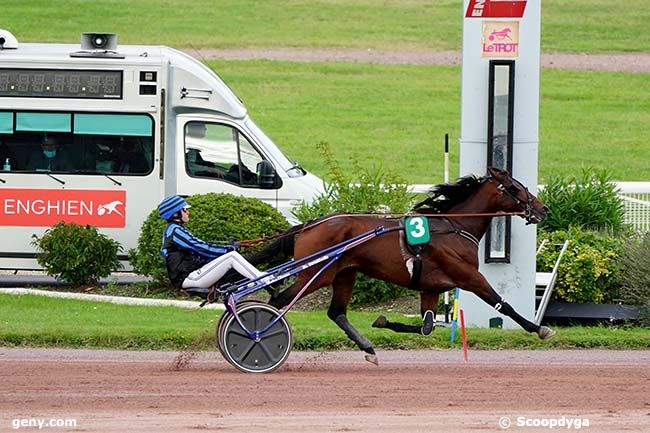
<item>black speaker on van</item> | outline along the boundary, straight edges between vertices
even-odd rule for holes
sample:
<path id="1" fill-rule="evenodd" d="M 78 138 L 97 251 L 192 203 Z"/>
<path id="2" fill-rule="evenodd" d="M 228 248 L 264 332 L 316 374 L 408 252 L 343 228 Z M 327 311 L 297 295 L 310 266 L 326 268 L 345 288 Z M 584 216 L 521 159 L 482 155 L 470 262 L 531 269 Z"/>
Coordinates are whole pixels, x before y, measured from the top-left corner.
<path id="1" fill-rule="evenodd" d="M 117 35 L 113 33 L 82 33 L 81 38 L 81 46 L 82 50 L 98 50 L 115 51 L 117 47 Z"/>

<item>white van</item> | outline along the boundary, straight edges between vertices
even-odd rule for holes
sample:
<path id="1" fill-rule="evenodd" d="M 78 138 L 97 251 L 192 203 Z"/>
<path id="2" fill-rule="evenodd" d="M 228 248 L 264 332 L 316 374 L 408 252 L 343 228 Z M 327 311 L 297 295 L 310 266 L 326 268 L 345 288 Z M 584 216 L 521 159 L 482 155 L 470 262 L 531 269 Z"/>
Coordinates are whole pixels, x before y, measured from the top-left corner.
<path id="1" fill-rule="evenodd" d="M 290 219 L 290 209 L 300 200 L 309 200 L 324 189 L 322 181 L 288 160 L 273 142 L 257 127 L 238 98 L 213 71 L 187 54 L 164 46 L 117 46 L 115 34 L 83 34 L 81 45 L 49 44 L 19 44 L 11 33 L 0 29 L 0 221 L 0 269 L 39 269 L 31 243 L 33 234 L 40 235 L 59 220 L 93 225 L 123 245 L 125 251 L 135 246 L 142 222 L 163 197 L 171 194 L 188 195 L 211 192 L 227 193 L 257 198 L 275 207 Z"/>

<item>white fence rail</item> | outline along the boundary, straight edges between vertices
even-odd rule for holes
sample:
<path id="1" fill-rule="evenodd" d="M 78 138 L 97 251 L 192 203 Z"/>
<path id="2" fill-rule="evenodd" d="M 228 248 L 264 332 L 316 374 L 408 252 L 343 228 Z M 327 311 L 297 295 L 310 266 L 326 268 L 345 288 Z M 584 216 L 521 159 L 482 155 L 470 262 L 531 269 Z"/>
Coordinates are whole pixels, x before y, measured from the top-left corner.
<path id="1" fill-rule="evenodd" d="M 631 225 L 638 231 L 650 232 L 650 182 L 619 182 L 618 185 L 622 199 L 624 200 L 625 212 L 625 222 Z"/>
<path id="2" fill-rule="evenodd" d="M 631 225 L 635 230 L 645 232 L 650 231 L 650 182 L 617 182 L 617 186 L 625 208 L 625 223 Z M 409 186 L 409 192 L 416 193 L 425 193 L 431 189 L 434 185 L 426 184 L 415 184 Z"/>

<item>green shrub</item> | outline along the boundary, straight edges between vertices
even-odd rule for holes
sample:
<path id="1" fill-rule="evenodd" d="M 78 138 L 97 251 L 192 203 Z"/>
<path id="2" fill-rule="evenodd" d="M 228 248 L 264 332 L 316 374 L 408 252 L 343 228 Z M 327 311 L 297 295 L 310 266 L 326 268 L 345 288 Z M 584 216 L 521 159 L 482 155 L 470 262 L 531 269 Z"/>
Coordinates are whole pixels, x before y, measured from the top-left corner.
<path id="1" fill-rule="evenodd" d="M 589 168 L 584 169 L 580 178 L 572 177 L 568 178 L 552 177 L 544 189 L 540 192 L 539 197 L 549 208 L 548 216 L 538 225 L 542 229 L 547 231 L 568 230 L 570 226 L 593 230 L 609 230 L 617 234 L 623 229 L 624 213 L 624 205 L 617 193 L 617 187 L 606 170 L 598 171 Z"/>
<path id="2" fill-rule="evenodd" d="M 650 231 L 641 236 L 631 238 L 623 244 L 622 252 L 617 262 L 620 268 L 621 294 L 621 299 L 626 303 L 640 305 L 642 309 L 641 314 L 641 319 L 644 325 L 650 326 Z"/>
<path id="3" fill-rule="evenodd" d="M 562 230 L 550 233 L 541 231 L 538 242 L 547 239 L 548 243 L 537 256 L 537 270 L 550 273 L 558 256 L 560 247 L 554 248 L 553 244 L 562 244 L 567 238 L 570 242 L 560 265 L 556 284 L 553 299 L 567 302 L 602 303 L 610 303 L 616 301 L 620 297 L 618 267 L 616 261 L 621 249 L 622 239 L 606 233 L 573 228 L 566 231 Z"/>
<path id="4" fill-rule="evenodd" d="M 235 240 L 256 239 L 261 237 L 274 235 L 287 229 L 289 225 L 285 218 L 272 207 L 256 199 L 224 194 L 209 193 L 187 197 L 187 202 L 192 206 L 190 219 L 186 227 L 198 237 L 207 241 L 224 242 Z M 161 285 L 170 285 L 165 264 L 160 252 L 162 235 L 167 223 L 159 217 L 157 209 L 154 209 L 148 216 L 142 226 L 138 242 L 138 248 L 129 250 L 129 259 L 136 273 L 152 277 L 155 283 Z"/>
<path id="5" fill-rule="evenodd" d="M 325 193 L 316 198 L 312 203 L 302 203 L 291 212 L 297 219 L 304 221 L 335 213 L 405 213 L 411 208 L 411 196 L 407 190 L 408 186 L 404 180 L 397 176 L 380 168 L 368 169 L 360 167 L 357 161 L 353 161 L 354 171 L 348 174 L 343 172 L 338 163 L 334 158 L 327 143 L 318 143 L 317 147 L 321 153 L 328 173 L 327 177 L 331 181 L 325 185 Z M 358 274 L 355 286 L 353 304 L 362 304 L 393 299 L 407 293 L 407 288 L 372 279 L 362 274 Z"/>
<path id="6" fill-rule="evenodd" d="M 108 276 L 122 267 L 116 255 L 123 249 L 119 243 L 98 232 L 97 228 L 89 226 L 82 226 L 72 223 L 59 222 L 44 233 L 42 237 L 34 235 L 32 244 L 38 251 L 37 262 L 43 267 L 47 274 L 72 285 L 82 285 L 95 283 L 100 279 Z"/>

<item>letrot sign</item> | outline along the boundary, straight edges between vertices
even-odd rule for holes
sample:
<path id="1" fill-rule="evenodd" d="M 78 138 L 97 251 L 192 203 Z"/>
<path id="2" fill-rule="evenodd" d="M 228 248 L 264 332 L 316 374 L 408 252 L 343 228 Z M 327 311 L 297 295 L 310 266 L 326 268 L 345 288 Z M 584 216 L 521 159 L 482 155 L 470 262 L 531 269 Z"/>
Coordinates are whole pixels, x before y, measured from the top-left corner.
<path id="1" fill-rule="evenodd" d="M 519 21 L 484 21 L 482 29 L 482 56 L 485 58 L 506 58 L 510 59 L 519 57 Z"/>

